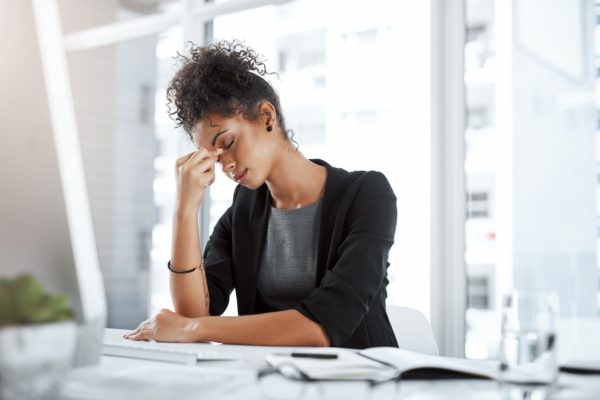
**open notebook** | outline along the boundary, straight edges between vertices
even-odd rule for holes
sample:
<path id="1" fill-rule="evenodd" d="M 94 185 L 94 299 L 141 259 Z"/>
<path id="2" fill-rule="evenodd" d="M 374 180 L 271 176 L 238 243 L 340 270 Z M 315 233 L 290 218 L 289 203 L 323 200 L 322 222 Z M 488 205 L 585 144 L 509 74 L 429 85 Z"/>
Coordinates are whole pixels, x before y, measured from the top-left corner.
<path id="1" fill-rule="evenodd" d="M 430 356 L 406 350 L 390 347 L 377 347 L 358 351 L 354 351 L 346 349 L 330 349 L 313 352 L 318 353 L 337 354 L 338 359 L 295 358 L 284 354 L 274 354 L 267 356 L 266 361 L 272 366 L 278 369 L 285 374 L 287 370 L 292 376 L 295 370 L 301 371 L 305 376 L 315 380 L 368 380 L 379 382 L 401 376 L 404 379 L 468 378 L 496 379 L 498 368 L 497 361 L 472 360 L 456 358 Z"/>
<path id="2" fill-rule="evenodd" d="M 362 356 L 396 368 L 402 375 L 404 379 L 417 378 L 421 379 L 452 378 L 471 378 L 496 379 L 499 371 L 499 362 L 492 360 L 475 360 L 462 358 L 442 357 L 428 355 L 391 347 L 377 347 L 359 351 L 358 354 Z"/>

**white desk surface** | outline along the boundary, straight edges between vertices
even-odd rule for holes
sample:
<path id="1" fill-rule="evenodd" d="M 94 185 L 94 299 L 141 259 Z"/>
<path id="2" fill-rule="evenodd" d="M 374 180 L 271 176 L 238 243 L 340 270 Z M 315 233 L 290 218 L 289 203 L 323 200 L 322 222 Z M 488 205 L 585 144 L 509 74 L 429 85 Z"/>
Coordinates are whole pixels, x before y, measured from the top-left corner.
<path id="1" fill-rule="evenodd" d="M 390 399 L 409 398 L 414 400 L 455 399 L 501 400 L 496 382 L 484 380 L 468 380 L 404 381 L 399 384 L 386 383 L 369 391 L 367 384 L 362 382 L 344 383 L 307 383 L 300 396 L 293 396 L 298 386 L 289 387 L 290 383 L 284 378 L 273 376 L 268 387 L 256 383 L 256 371 L 265 365 L 264 358 L 267 354 L 291 349 L 257 346 L 195 344 L 200 350 L 208 348 L 214 350 L 216 346 L 223 346 L 222 350 L 243 353 L 245 360 L 229 361 L 202 361 L 193 366 L 117 357 L 103 356 L 99 365 L 71 370 L 65 380 L 61 400 L 116 399 L 143 400 L 162 399 L 215 399 L 271 399 L 296 397 L 300 399 Z M 567 399 L 600 400 L 600 377 L 560 374 L 559 389 L 552 399 L 558 400 Z M 119 336 L 126 331 L 106 329 L 107 337 Z"/>

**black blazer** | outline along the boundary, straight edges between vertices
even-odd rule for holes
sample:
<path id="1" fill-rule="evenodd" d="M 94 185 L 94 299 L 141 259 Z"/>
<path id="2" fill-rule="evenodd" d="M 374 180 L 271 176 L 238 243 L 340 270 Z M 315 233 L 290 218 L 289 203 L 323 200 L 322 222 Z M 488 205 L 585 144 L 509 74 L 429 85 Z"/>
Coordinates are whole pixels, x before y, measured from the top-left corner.
<path id="1" fill-rule="evenodd" d="M 393 243 L 397 218 L 396 197 L 383 173 L 372 171 L 349 172 L 332 166 L 321 160 L 311 160 L 327 169 L 326 187 L 322 202 L 317 257 L 315 290 L 296 307 L 299 312 L 319 324 L 325 329 L 333 347 L 364 348 L 378 346 L 398 346 L 385 310 L 388 258 L 389 251 Z M 263 301 L 257 286 L 258 273 L 270 209 L 270 193 L 266 184 L 254 191 L 240 185 L 235 189 L 232 206 L 226 211 L 215 226 L 204 251 L 205 266 L 210 299 L 210 315 L 222 315 L 228 304 L 230 294 L 235 287 L 239 316 L 272 311 Z"/>

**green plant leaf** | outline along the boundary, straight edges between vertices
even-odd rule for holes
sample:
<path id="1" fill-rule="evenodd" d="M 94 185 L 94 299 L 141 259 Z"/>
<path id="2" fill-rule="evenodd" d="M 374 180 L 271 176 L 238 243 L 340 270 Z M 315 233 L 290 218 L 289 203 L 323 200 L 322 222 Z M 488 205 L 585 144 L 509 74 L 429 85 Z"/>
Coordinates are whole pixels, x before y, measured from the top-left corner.
<path id="1" fill-rule="evenodd" d="M 36 309 L 31 314 L 27 315 L 28 323 L 38 323 L 58 321 L 66 319 L 65 317 L 71 314 L 69 307 L 69 296 L 64 294 L 53 296 L 45 296 Z"/>
<path id="2" fill-rule="evenodd" d="M 42 285 L 36 278 L 29 274 L 24 274 L 16 277 L 12 282 L 15 307 L 16 318 L 18 322 L 28 323 L 29 316 L 34 314 L 39 306 L 44 300 L 45 295 Z"/>
<path id="3" fill-rule="evenodd" d="M 61 294 L 52 296 L 45 293 L 41 284 L 36 278 L 29 274 L 23 274 L 11 279 L 0 279 L 0 326 L 35 324 L 68 320 L 73 318 L 73 314 L 69 304 L 69 298 L 68 294 Z"/>

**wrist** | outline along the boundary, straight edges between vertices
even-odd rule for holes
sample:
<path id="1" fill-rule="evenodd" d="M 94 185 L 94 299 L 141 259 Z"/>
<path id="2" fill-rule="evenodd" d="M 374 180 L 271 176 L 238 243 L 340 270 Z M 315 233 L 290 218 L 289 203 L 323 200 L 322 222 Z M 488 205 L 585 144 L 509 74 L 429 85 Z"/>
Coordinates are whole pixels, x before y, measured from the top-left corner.
<path id="1" fill-rule="evenodd" d="M 204 194 L 199 198 L 190 198 L 177 194 L 175 201 L 175 210 L 180 210 L 187 213 L 193 213 L 194 211 L 196 214 L 202 205 L 202 201 L 204 201 Z"/>
<path id="2" fill-rule="evenodd" d="M 174 216 L 179 220 L 186 220 L 192 218 L 193 218 L 197 219 L 199 215 L 199 207 L 192 207 L 180 205 L 178 205 L 175 209 Z"/>
<path id="3" fill-rule="evenodd" d="M 196 318 L 192 318 L 190 326 L 191 334 L 194 342 L 206 342 L 210 340 L 208 335 L 206 331 L 207 331 L 207 321 L 210 317 L 200 317 Z"/>

